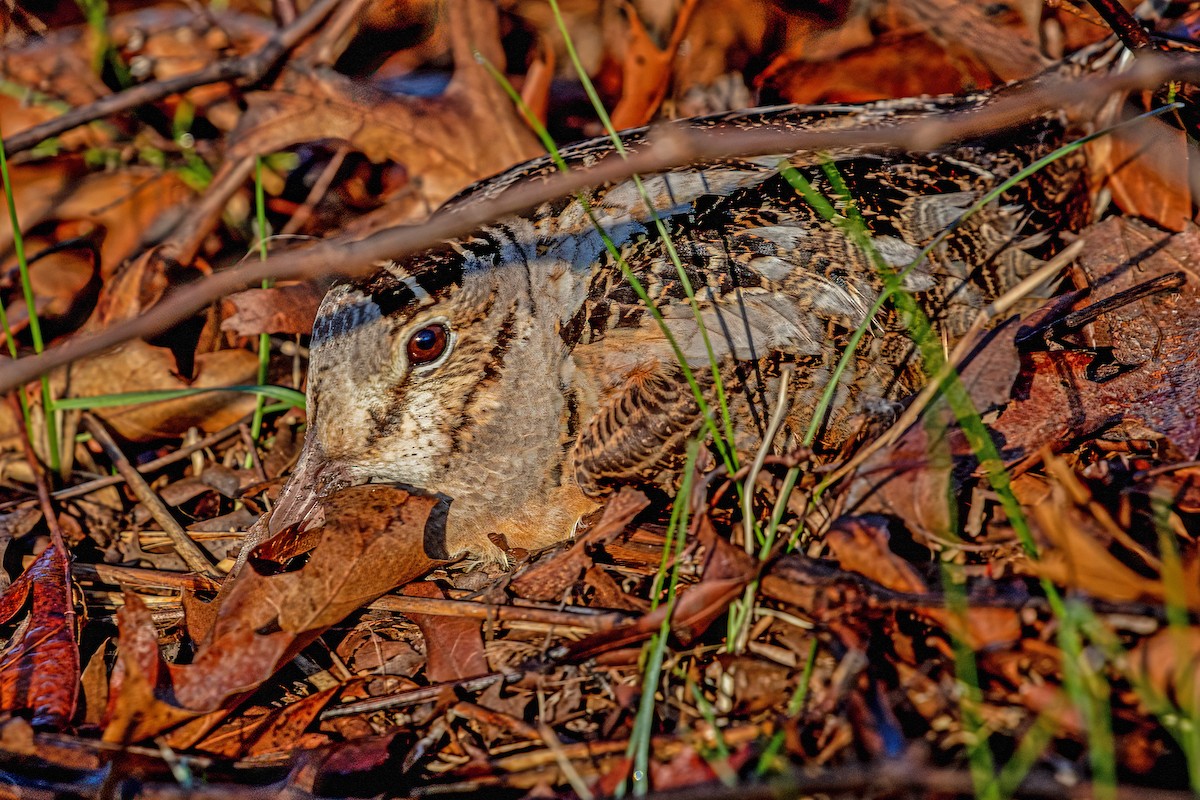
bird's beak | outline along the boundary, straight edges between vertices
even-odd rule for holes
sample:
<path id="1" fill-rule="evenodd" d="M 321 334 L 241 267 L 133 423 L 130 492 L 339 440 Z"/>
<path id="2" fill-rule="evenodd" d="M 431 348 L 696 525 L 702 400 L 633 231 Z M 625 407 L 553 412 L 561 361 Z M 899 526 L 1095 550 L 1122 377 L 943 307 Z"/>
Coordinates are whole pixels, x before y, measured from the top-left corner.
<path id="1" fill-rule="evenodd" d="M 265 514 L 251 526 L 247 533 L 233 571 L 239 571 L 250 552 L 258 545 L 291 526 L 300 524 L 304 529 L 319 526 L 324 521 L 319 499 L 353 484 L 353 479 L 343 465 L 328 458 L 316 437 L 310 429 L 298 462 L 272 510 Z"/>

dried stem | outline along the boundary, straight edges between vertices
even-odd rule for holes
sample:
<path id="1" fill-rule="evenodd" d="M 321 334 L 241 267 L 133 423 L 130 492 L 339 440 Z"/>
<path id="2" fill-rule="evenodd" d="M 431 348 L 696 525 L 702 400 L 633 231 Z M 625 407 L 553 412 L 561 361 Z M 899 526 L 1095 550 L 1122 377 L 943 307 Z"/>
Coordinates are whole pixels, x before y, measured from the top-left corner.
<path id="1" fill-rule="evenodd" d="M 173 547 L 190 570 L 219 582 L 223 578 L 214 568 L 204 552 L 187 534 L 142 476 L 127 459 L 102 423 L 89 413 L 83 416 L 84 424 L 103 448 L 118 471 L 171 541 Z"/>
<path id="2" fill-rule="evenodd" d="M 985 107 L 940 117 L 901 121 L 891 126 L 812 131 L 770 127 L 747 129 L 699 129 L 675 124 L 650 133 L 647 144 L 625 158 L 615 155 L 598 160 L 593 167 L 514 186 L 487 202 L 438 214 L 420 226 L 390 228 L 358 240 L 328 239 L 301 251 L 283 254 L 262 262 L 247 262 L 177 291 L 138 317 L 91 336 L 80 336 L 60 346 L 0 367 L 0 391 L 7 391 L 54 368 L 132 339 L 155 335 L 225 295 L 270 279 L 297 279 L 329 274 L 356 275 L 372 270 L 377 262 L 401 257 L 467 233 L 488 222 L 595 185 L 623 179 L 635 173 L 648 174 L 691 163 L 743 156 L 851 148 L 866 152 L 893 149 L 928 151 L 950 142 L 1014 126 L 1039 113 L 1099 101 L 1117 92 L 1154 87 L 1166 80 L 1194 80 L 1200 77 L 1200 58 L 1191 56 L 1170 58 L 1146 56 L 1126 72 L 1092 78 L 1047 78 L 1007 92 Z"/>
<path id="3" fill-rule="evenodd" d="M 74 128 L 116 113 L 127 111 L 203 85 L 236 80 L 248 85 L 258 82 L 276 65 L 283 56 L 320 24 L 339 4 L 339 0 L 319 0 L 291 25 L 278 31 L 256 52 L 236 58 L 218 61 L 194 72 L 168 79 L 149 82 L 112 95 L 106 96 L 9 137 L 3 143 L 9 156 L 30 149 L 45 140 L 62 134 Z"/>

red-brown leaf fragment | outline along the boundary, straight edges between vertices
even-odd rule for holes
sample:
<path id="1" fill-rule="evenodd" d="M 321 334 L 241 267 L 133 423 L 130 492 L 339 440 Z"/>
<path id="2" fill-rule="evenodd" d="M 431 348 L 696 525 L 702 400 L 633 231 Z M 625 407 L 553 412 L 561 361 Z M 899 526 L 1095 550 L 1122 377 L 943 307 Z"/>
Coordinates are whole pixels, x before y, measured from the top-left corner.
<path id="1" fill-rule="evenodd" d="M 241 337 L 249 337 L 264 333 L 271 334 L 307 334 L 311 332 L 316 313 L 327 288 L 325 281 L 307 281 L 291 285 L 262 289 L 251 289 L 236 293 L 226 298 L 225 304 L 233 310 L 221 323 L 221 330 L 231 332 Z"/>
<path id="2" fill-rule="evenodd" d="M 1200 234 L 1194 230 L 1172 236 L 1130 219 L 1111 218 L 1088 231 L 1081 261 L 1095 287 L 1088 300 L 1097 301 L 1155 278 L 1181 270 L 1187 279 L 1180 291 L 1161 293 L 1107 312 L 1093 325 L 1096 347 L 1111 348 L 1112 357 L 1126 370 L 1104 381 L 1093 374 L 1104 366 L 1104 351 L 1062 350 L 1028 353 L 1016 391 L 1017 398 L 1001 415 L 992 428 L 1001 435 L 1007 455 L 1020 458 L 1048 444 L 1053 446 L 1128 419 L 1162 434 L 1189 459 L 1200 450 L 1200 419 L 1194 410 L 1200 393 L 1200 342 L 1195 333 L 1200 324 L 1200 285 L 1195 266 L 1200 256 Z"/>
<path id="3" fill-rule="evenodd" d="M 10 621 L 28 602 L 30 606 L 28 621 L 6 645 L 0 657 L 0 709 L 10 713 L 29 712 L 34 726 L 62 728 L 69 724 L 74 714 L 80 675 L 79 655 L 75 637 L 75 619 L 72 604 L 72 589 L 65 579 L 69 568 L 66 556 L 52 544 L 0 597 L 0 621 Z"/>
<path id="4" fill-rule="evenodd" d="M 156 735 L 178 723 L 169 712 L 178 712 L 183 719 L 230 708 L 330 626 L 387 591 L 430 570 L 438 564 L 424 553 L 426 525 L 436 524 L 443 501 L 384 485 L 365 485 L 338 492 L 323 501 L 325 524 L 312 536 L 301 536 L 302 547 L 277 547 L 278 539 L 295 538 L 287 531 L 260 546 L 260 552 L 273 549 L 292 558 L 288 563 L 274 564 L 275 574 L 260 571 L 267 563 L 252 556 L 244 570 L 223 586 L 213 624 L 190 666 L 169 666 L 164 674 L 157 664 L 157 647 L 150 648 L 142 624 L 121 626 L 122 661 L 130 665 L 109 709 L 118 709 L 120 717 L 111 717 L 104 737 L 109 741 L 134 741 Z M 188 731 L 186 747 L 204 733 L 202 727 Z M 307 559 L 299 569 L 290 568 L 300 558 Z M 140 655 L 126 654 L 127 647 L 133 647 Z M 132 615 L 126 615 L 127 622 L 138 622 Z"/>
<path id="5" fill-rule="evenodd" d="M 419 627 L 425 639 L 427 664 L 425 673 L 431 683 L 444 683 L 479 676 L 489 672 L 481 630 L 481 620 L 464 617 L 454 617 L 409 613 L 409 617 Z M 421 582 L 407 586 L 403 593 L 409 596 L 445 599 L 445 594 L 435 583 Z"/>

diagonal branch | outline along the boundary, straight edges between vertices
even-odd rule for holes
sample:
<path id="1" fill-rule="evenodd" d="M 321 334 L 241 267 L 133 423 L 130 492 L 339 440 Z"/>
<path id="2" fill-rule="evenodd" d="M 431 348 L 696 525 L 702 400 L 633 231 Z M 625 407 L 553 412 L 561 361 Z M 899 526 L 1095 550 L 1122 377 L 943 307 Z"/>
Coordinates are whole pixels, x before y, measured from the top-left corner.
<path id="1" fill-rule="evenodd" d="M 194 72 L 168 79 L 150 82 L 104 97 L 13 135 L 4 141 L 3 146 L 9 156 L 30 149 L 46 139 L 60 135 L 74 128 L 113 114 L 129 110 L 207 84 L 238 80 L 245 84 L 254 84 L 264 77 L 284 55 L 316 28 L 339 4 L 338 0 L 319 0 L 292 24 L 279 30 L 257 51 L 237 58 L 220 60 Z"/>
<path id="2" fill-rule="evenodd" d="M 684 125 L 665 126 L 650 133 L 646 146 L 624 159 L 614 154 L 598 159 L 592 168 L 556 175 L 544 181 L 519 183 L 490 200 L 436 215 L 423 225 L 387 229 L 360 240 L 328 239 L 301 251 L 286 253 L 263 262 L 248 262 L 178 290 L 140 316 L 90 336 L 81 336 L 39 354 L 0 366 L 0 392 L 19 386 L 55 368 L 132 339 L 155 335 L 229 293 L 260 283 L 264 278 L 291 279 L 336 274 L 349 276 L 369 272 L 381 260 L 395 259 L 470 232 L 484 224 L 592 186 L 693 163 L 744 156 L 852 148 L 865 152 L 896 149 L 931 150 L 950 142 L 1018 125 L 1037 113 L 1101 101 L 1116 92 L 1156 87 L 1166 80 L 1200 80 L 1200 57 L 1146 57 L 1125 73 L 1086 79 L 1056 77 L 1032 83 L 1007 93 L 985 107 L 938 117 L 902 121 L 890 126 L 811 131 L 775 127 L 698 129 Z"/>

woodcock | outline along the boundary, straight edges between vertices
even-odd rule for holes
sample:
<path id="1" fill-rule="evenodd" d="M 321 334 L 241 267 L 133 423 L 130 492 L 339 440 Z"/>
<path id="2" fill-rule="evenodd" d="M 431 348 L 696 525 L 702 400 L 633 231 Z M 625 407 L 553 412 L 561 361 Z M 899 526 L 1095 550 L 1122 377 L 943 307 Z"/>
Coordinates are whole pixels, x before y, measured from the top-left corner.
<path id="1" fill-rule="evenodd" d="M 707 349 L 674 262 L 632 180 L 547 204 L 524 216 L 504 219 L 426 253 L 386 264 L 367 279 L 335 285 L 320 308 L 312 337 L 308 395 L 309 430 L 300 462 L 269 523 L 271 533 L 310 515 L 319 496 L 357 482 L 399 482 L 449 497 L 445 539 L 429 556 L 503 560 L 496 533 L 512 548 L 538 548 L 566 538 L 615 483 L 672 483 L 688 438 L 702 433 L 703 417 L 667 337 L 623 273 L 621 259 L 641 283 L 711 404 L 715 389 Z M 888 268 L 900 271 L 918 259 L 922 249 L 986 192 L 1072 136 L 1064 116 L 1049 113 L 1013 129 L 927 153 L 803 152 L 708 163 L 643 178 L 696 297 L 703 325 L 719 366 L 741 454 L 757 448 L 779 391 L 787 391 L 791 408 L 774 444 L 780 449 L 797 445 L 851 333 L 861 325 L 883 286 L 877 270 L 835 219 L 828 222 L 802 199 L 780 170 L 790 165 L 844 213 L 846 206 L 821 163 L 834 163 Z M 1040 265 L 1060 245 L 1059 233 L 1079 226 L 1087 212 L 1080 157 L 1068 155 L 970 216 L 903 279 L 948 345 L 962 335 L 977 309 Z M 866 418 L 887 417 L 923 380 L 906 326 L 897 311 L 886 311 L 872 322 L 822 424 L 821 448 L 835 448 Z M 832 128 L 874 124 L 985 107 L 995 93 L 861 105 L 757 109 L 692 121 L 712 128 Z M 549 174 L 554 165 L 544 157 L 477 184 L 446 204 L 445 214 L 485 200 L 513 182 Z M 562 151 L 571 167 L 584 167 L 612 145 L 597 139 Z M 589 208 L 621 255 L 615 259 L 589 218 Z M 622 136 L 632 151 L 645 141 L 644 131 Z M 780 386 L 781 367 L 794 364 L 789 386 Z"/>

